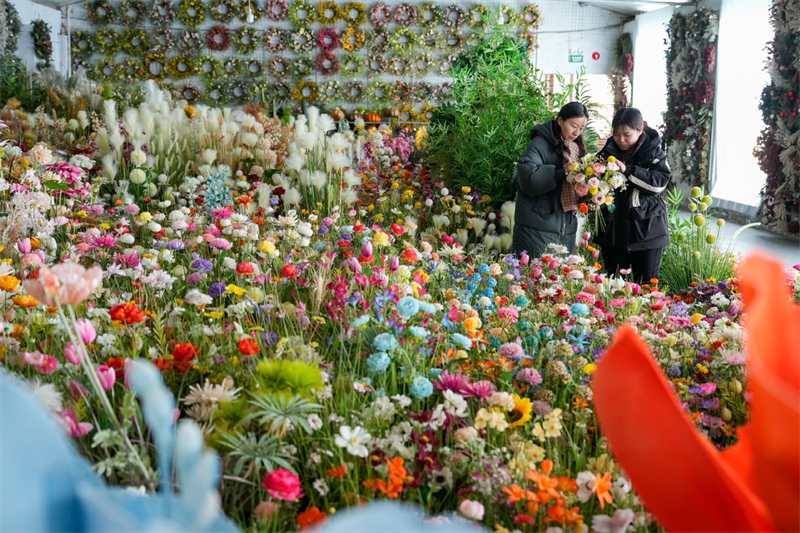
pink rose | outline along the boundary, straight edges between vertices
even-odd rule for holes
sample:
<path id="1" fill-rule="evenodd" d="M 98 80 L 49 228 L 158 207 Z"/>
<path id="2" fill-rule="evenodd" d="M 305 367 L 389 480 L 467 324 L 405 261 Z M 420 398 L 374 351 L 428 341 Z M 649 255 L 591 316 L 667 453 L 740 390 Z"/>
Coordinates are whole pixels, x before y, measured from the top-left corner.
<path id="1" fill-rule="evenodd" d="M 583 183 L 578 183 L 575 187 L 576 192 L 580 197 L 585 196 L 589 193 L 589 188 L 590 188 L 587 184 Z"/>
<path id="2" fill-rule="evenodd" d="M 473 520 L 480 521 L 484 518 L 484 507 L 481 502 L 465 499 L 461 503 L 457 509 L 466 517 Z"/>
<path id="3" fill-rule="evenodd" d="M 262 483 L 262 487 L 269 493 L 272 498 L 287 501 L 295 501 L 302 497 L 303 493 L 300 484 L 299 477 L 285 469 L 282 468 L 272 472 L 267 473 Z"/>
<path id="4" fill-rule="evenodd" d="M 605 172 L 606 168 L 602 163 L 595 163 L 592 167 L 596 175 L 601 175 Z"/>

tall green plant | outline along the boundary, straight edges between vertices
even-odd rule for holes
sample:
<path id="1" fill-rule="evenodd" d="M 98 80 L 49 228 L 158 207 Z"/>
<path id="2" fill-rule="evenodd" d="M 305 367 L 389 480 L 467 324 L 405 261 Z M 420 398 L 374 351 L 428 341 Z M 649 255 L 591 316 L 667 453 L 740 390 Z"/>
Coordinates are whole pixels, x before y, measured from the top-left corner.
<path id="1" fill-rule="evenodd" d="M 466 185 L 490 197 L 496 206 L 514 198 L 516 162 L 529 143 L 529 131 L 533 125 L 553 119 L 558 109 L 573 98 L 580 97 L 588 102 L 581 77 L 576 84 L 565 84 L 563 77 L 559 77 L 561 91 L 548 94 L 546 82 L 540 72 L 535 70 L 528 59 L 528 48 L 524 41 L 506 32 L 494 31 L 487 33 L 487 38 L 472 51 L 461 55 L 454 63 L 452 74 L 454 81 L 451 99 L 436 112 L 429 127 L 427 141 L 428 161 L 443 171 L 445 182 L 455 191 Z M 596 141 L 596 136 L 590 131 L 586 133 L 590 141 Z"/>

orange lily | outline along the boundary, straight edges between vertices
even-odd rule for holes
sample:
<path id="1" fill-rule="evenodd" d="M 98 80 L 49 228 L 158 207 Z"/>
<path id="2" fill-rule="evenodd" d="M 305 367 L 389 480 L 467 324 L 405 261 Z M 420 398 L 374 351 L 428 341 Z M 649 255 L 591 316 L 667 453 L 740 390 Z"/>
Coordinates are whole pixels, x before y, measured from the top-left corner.
<path id="1" fill-rule="evenodd" d="M 613 503 L 612 497 L 609 491 L 612 487 L 611 477 L 611 473 L 607 472 L 602 476 L 598 473 L 596 476 L 596 494 L 600 503 L 601 509 L 604 509 L 605 503 Z"/>
<path id="2" fill-rule="evenodd" d="M 630 477 L 634 487 L 648 508 L 668 531 L 800 531 L 800 354 L 800 308 L 791 302 L 782 266 L 777 262 L 755 254 L 740 265 L 741 288 L 747 314 L 744 322 L 747 332 L 745 344 L 749 357 L 750 423 L 739 429 L 739 442 L 721 453 L 696 429 L 681 408 L 668 382 L 644 343 L 630 326 L 620 329 L 612 346 L 601 360 L 594 378 L 594 402 L 603 433 L 608 438 L 617 459 Z"/>

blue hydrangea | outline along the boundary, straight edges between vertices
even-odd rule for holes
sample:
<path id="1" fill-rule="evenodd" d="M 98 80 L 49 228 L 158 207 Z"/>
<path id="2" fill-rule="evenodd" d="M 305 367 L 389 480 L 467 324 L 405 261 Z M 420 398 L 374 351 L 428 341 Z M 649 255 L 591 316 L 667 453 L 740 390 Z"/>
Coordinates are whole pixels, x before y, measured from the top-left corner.
<path id="1" fill-rule="evenodd" d="M 353 329 L 357 329 L 362 326 L 363 326 L 369 322 L 370 318 L 368 315 L 362 315 L 354 320 L 351 324 L 351 328 Z"/>
<path id="2" fill-rule="evenodd" d="M 422 327 L 416 326 L 410 326 L 409 331 L 411 335 L 417 338 L 425 338 L 429 336 L 428 330 Z"/>
<path id="3" fill-rule="evenodd" d="M 502 345 L 503 344 L 500 338 L 499 338 L 495 336 L 492 336 L 489 338 L 490 346 L 495 349 L 499 349 Z"/>
<path id="4" fill-rule="evenodd" d="M 367 365 L 371 373 L 375 375 L 385 372 L 391 363 L 391 359 L 388 353 L 384 352 L 377 352 L 370 355 L 367 359 Z"/>
<path id="5" fill-rule="evenodd" d="M 472 282 L 467 285 L 467 291 L 471 293 L 476 291 L 478 288 L 478 284 L 473 282 Z"/>
<path id="6" fill-rule="evenodd" d="M 515 305 L 519 307 L 524 307 L 529 306 L 530 302 L 525 296 L 521 295 L 515 299 Z"/>
<path id="7" fill-rule="evenodd" d="M 542 340 L 546 340 L 544 341 L 551 340 L 553 337 L 553 329 L 548 326 L 543 326 L 539 331 L 539 338 Z"/>
<path id="8" fill-rule="evenodd" d="M 406 320 L 412 317 L 418 313 L 420 308 L 419 303 L 414 297 L 407 296 L 400 299 L 397 304 L 397 311 L 400 316 Z"/>
<path id="9" fill-rule="evenodd" d="M 570 309 L 570 313 L 573 315 L 589 315 L 589 309 L 587 305 L 583 303 L 573 303 Z"/>
<path id="10" fill-rule="evenodd" d="M 482 277 L 479 273 L 475 273 L 470 276 L 469 281 L 476 283 L 478 283 L 482 281 Z"/>
<path id="11" fill-rule="evenodd" d="M 379 350 L 387 352 L 393 351 L 397 348 L 399 344 L 395 336 L 389 333 L 381 333 L 374 338 L 373 343 Z"/>
<path id="12" fill-rule="evenodd" d="M 354 228 L 352 225 L 350 225 L 342 227 L 340 231 L 343 233 L 348 233 L 352 232 Z"/>
<path id="13" fill-rule="evenodd" d="M 489 273 L 489 266 L 485 264 L 481 264 L 478 268 L 478 272 L 483 273 Z"/>
<path id="14" fill-rule="evenodd" d="M 489 287 L 493 288 L 497 286 L 497 280 L 494 278 L 489 277 L 491 278 L 487 278 L 485 284 L 486 282 L 487 287 Z"/>
<path id="15" fill-rule="evenodd" d="M 487 288 L 482 291 L 482 295 L 490 298 L 494 296 L 494 290 L 491 288 Z"/>
<path id="16" fill-rule="evenodd" d="M 425 302 L 418 302 L 420 311 L 427 313 L 432 314 L 436 312 L 436 307 L 432 304 Z"/>
<path id="17" fill-rule="evenodd" d="M 315 242 L 314 248 L 317 252 L 321 252 L 325 250 L 326 247 L 326 243 L 322 242 L 317 242 L 316 244 Z"/>
<path id="18" fill-rule="evenodd" d="M 533 335 L 527 335 L 523 342 L 524 346 L 530 349 L 534 354 L 539 342 L 539 338 Z"/>
<path id="19" fill-rule="evenodd" d="M 472 340 L 468 337 L 462 334 L 458 333 L 454 333 L 452 337 L 453 342 L 461 346 L 465 349 L 468 350 L 472 348 Z"/>
<path id="20" fill-rule="evenodd" d="M 429 396 L 433 393 L 433 386 L 431 382 L 427 377 L 419 376 L 414 379 L 411 385 L 410 390 L 411 394 L 415 397 L 419 399 L 425 398 Z"/>
<path id="21" fill-rule="evenodd" d="M 205 206 L 211 210 L 222 207 L 232 205 L 232 201 L 229 194 L 230 186 L 226 183 L 227 175 L 227 171 L 221 174 L 217 173 L 209 177 L 205 189 Z"/>

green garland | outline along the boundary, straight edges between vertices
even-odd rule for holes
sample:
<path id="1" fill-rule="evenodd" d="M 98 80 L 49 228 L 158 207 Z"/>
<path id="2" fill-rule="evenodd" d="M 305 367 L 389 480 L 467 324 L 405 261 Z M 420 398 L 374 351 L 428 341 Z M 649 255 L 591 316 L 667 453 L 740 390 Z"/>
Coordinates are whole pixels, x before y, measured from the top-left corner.
<path id="1" fill-rule="evenodd" d="M 222 61 L 212 56 L 203 56 L 196 59 L 197 70 L 198 74 L 204 78 L 208 82 L 223 79 L 225 73 Z"/>
<path id="2" fill-rule="evenodd" d="M 409 52 L 415 44 L 416 36 L 412 30 L 407 27 L 400 27 L 392 33 L 389 39 L 389 47 L 396 52 Z"/>
<path id="3" fill-rule="evenodd" d="M 206 18 L 207 6 L 200 0 L 182 0 L 178 10 L 177 18 L 187 27 L 194 28 L 202 25 Z"/>
<path id="4" fill-rule="evenodd" d="M 257 47 L 260 41 L 258 34 L 258 30 L 250 27 L 243 27 L 233 33 L 233 41 L 239 54 L 245 55 L 249 55 L 253 53 Z"/>
<path id="5" fill-rule="evenodd" d="M 97 81 L 104 82 L 114 82 L 118 80 L 118 66 L 113 58 L 106 58 L 95 63 L 91 78 Z"/>
<path id="6" fill-rule="evenodd" d="M 92 35 L 87 31 L 77 30 L 72 36 L 71 41 L 72 39 L 71 51 L 73 59 L 85 59 L 91 56 L 94 52 L 96 44 Z"/>
<path id="7" fill-rule="evenodd" d="M 212 0 L 210 4 L 210 12 L 212 17 L 217 21 L 224 24 L 228 23 L 233 19 L 234 13 L 234 0 Z M 224 11 L 220 10 L 224 7 Z"/>
<path id="8" fill-rule="evenodd" d="M 40 65 L 46 67 L 50 66 L 52 55 L 52 42 L 50 34 L 51 29 L 49 25 L 41 19 L 33 20 L 31 34 L 34 41 L 34 50 L 36 57 L 40 59 Z"/>
<path id="9" fill-rule="evenodd" d="M 254 78 L 259 76 L 263 71 L 263 66 L 261 62 L 252 58 L 251 60 L 245 60 L 246 66 L 246 70 L 247 76 Z"/>
<path id="10" fill-rule="evenodd" d="M 380 103 L 389 103 L 392 99 L 392 86 L 388 83 L 384 81 L 375 81 L 368 86 L 365 92 L 366 101 Z"/>
<path id="11" fill-rule="evenodd" d="M 418 15 L 417 20 L 418 24 L 423 27 L 432 28 L 440 24 L 442 16 L 442 9 L 433 2 L 429 1 L 421 4 L 417 7 L 417 11 Z"/>
<path id="12" fill-rule="evenodd" d="M 317 98 L 317 102 L 322 105 L 329 104 L 340 99 L 341 99 L 343 89 L 341 83 L 335 80 L 327 81 L 319 87 Z"/>
<path id="13" fill-rule="evenodd" d="M 148 35 L 144 30 L 136 29 L 128 29 L 120 39 L 121 45 L 121 49 L 128 54 L 134 56 L 145 56 L 148 52 L 150 48 Z"/>
<path id="14" fill-rule="evenodd" d="M 229 87 L 225 82 L 219 81 L 213 81 L 206 84 L 205 91 L 205 100 L 218 106 L 222 106 L 228 101 Z"/>
<path id="15" fill-rule="evenodd" d="M 147 8 L 143 3 L 138 0 L 122 0 L 119 6 L 118 10 L 119 24 L 132 27 L 139 26 L 143 23 L 147 15 Z M 133 11 L 133 16 L 129 13 Z"/>
<path id="16" fill-rule="evenodd" d="M 117 31 L 111 28 L 106 27 L 98 31 L 94 38 L 100 52 L 101 53 L 108 56 L 114 56 L 120 49 L 120 39 Z"/>
<path id="17" fill-rule="evenodd" d="M 340 62 L 340 71 L 343 76 L 354 78 L 358 76 L 363 70 L 362 60 L 356 53 L 351 53 L 343 56 Z"/>
<path id="18" fill-rule="evenodd" d="M 116 12 L 113 6 L 106 0 L 94 0 L 92 1 L 87 1 L 85 5 L 85 9 L 87 12 L 87 18 L 95 25 L 106 25 L 113 24 L 116 20 Z"/>
<path id="19" fill-rule="evenodd" d="M 7 38 L 5 50 L 0 49 L 0 54 L 5 53 L 10 53 L 12 54 L 17 51 L 18 39 L 21 33 L 22 26 L 18 12 L 14 6 L 9 0 L 0 0 L 0 9 L 5 9 L 6 21 Z"/>
<path id="20" fill-rule="evenodd" d="M 304 0 L 297 0 L 290 6 L 289 13 L 289 19 L 296 28 L 308 28 L 314 20 L 314 8 L 309 3 Z"/>

